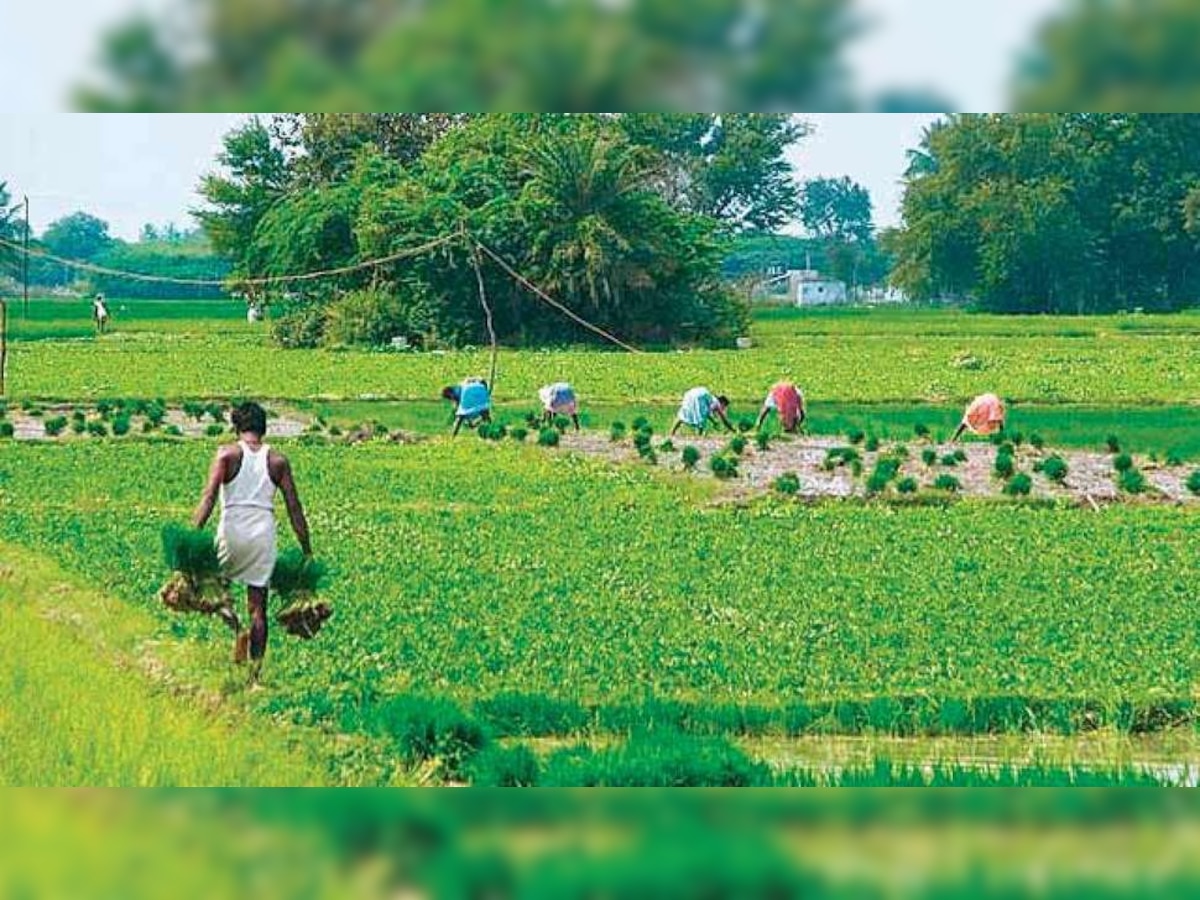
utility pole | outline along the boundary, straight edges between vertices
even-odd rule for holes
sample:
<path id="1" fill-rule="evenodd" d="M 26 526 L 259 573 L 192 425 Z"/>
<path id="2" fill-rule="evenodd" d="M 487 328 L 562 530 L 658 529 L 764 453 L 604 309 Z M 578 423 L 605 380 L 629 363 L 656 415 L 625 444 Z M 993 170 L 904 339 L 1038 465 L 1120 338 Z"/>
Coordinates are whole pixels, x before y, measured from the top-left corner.
<path id="1" fill-rule="evenodd" d="M 29 242 L 30 236 L 29 213 L 29 200 L 27 195 L 23 197 L 24 207 L 23 263 L 22 267 L 23 279 L 23 316 L 27 321 L 29 314 Z"/>

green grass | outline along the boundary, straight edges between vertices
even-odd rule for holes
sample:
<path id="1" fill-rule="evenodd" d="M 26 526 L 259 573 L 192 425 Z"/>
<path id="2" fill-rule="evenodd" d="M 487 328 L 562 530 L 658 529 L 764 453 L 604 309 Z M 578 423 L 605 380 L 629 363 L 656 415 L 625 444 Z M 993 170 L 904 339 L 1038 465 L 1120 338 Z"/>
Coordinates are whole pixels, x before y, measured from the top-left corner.
<path id="1" fill-rule="evenodd" d="M 697 383 L 756 407 L 769 385 L 783 376 L 799 381 L 813 402 L 922 402 L 957 405 L 972 395 L 991 390 L 1018 401 L 1047 404 L 1068 403 L 1109 406 L 1187 403 L 1200 393 L 1200 367 L 1191 366 L 1198 315 L 1088 319 L 978 317 L 959 313 L 890 310 L 871 313 L 759 320 L 752 331 L 759 343 L 755 350 L 646 353 L 638 356 L 593 350 L 506 351 L 501 354 L 498 400 L 533 398 L 541 385 L 564 378 L 572 380 L 585 400 L 615 403 L 671 403 Z M 135 321 L 126 329 L 117 316 L 112 334 L 73 345 L 70 364 L 65 366 L 57 341 L 17 341 L 9 364 L 13 395 L 77 399 L 108 394 L 184 397 L 247 395 L 301 399 L 322 397 L 415 399 L 435 397 L 444 385 L 489 369 L 488 353 L 467 351 L 441 355 L 279 350 L 271 346 L 263 328 L 209 319 L 146 320 L 148 331 Z M 967 356 L 979 361 L 978 368 L 961 365 Z M 222 307 L 231 317 L 239 306 Z"/>
<path id="2" fill-rule="evenodd" d="M 153 620 L 144 612 L 83 587 L 59 569 L 31 552 L 0 544 L 0 653 L 7 662 L 0 671 L 0 784 L 11 786 L 155 786 L 316 784 L 324 780 L 304 749 L 273 726 L 227 711 L 212 715 L 185 696 L 172 696 L 168 688 L 155 688 L 141 668 L 153 651 L 133 646 L 153 631 Z"/>
<path id="3" fill-rule="evenodd" d="M 154 300 L 110 298 L 108 304 L 111 315 L 109 330 L 110 336 L 147 333 L 260 333 L 262 326 L 256 328 L 246 325 L 246 308 L 244 302 L 229 300 Z M 31 298 L 27 318 L 20 299 L 9 301 L 9 339 L 15 342 L 26 341 L 97 339 L 92 317 L 91 296 L 78 300 Z"/>
<path id="4" fill-rule="evenodd" d="M 884 504 L 828 504 L 809 508 L 767 501 L 747 508 L 707 508 L 711 485 L 639 468 L 618 469 L 529 446 L 460 439 L 413 446 L 291 447 L 290 451 L 311 516 L 318 553 L 331 567 L 329 598 L 338 612 L 317 641 L 307 645 L 275 635 L 268 667 L 275 679 L 269 706 L 301 721 L 367 721 L 393 697 L 414 691 L 473 704 L 516 693 L 526 713 L 540 697 L 563 702 L 566 719 L 617 732 L 659 716 L 704 730 L 884 731 L 1075 730 L 1106 723 L 1126 728 L 1155 729 L 1192 718 L 1191 697 L 1200 657 L 1185 607 L 1199 571 L 1192 548 L 1200 533 L 1200 516 L 1182 509 L 1113 507 L 1099 515 L 1071 508 L 997 506 L 979 503 L 895 508 Z M 162 621 L 152 593 L 165 574 L 159 558 L 159 528 L 186 515 L 212 452 L 206 444 L 123 446 L 96 444 L 9 447 L 0 469 L 0 535 L 52 553 Z M 171 629 L 178 639 L 211 637 L 212 623 L 185 619 Z"/>

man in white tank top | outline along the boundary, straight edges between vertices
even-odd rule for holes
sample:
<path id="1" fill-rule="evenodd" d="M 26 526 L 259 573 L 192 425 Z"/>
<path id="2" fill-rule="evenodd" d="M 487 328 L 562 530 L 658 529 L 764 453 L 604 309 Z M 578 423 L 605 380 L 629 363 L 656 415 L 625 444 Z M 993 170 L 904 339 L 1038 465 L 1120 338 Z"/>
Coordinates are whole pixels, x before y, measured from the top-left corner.
<path id="1" fill-rule="evenodd" d="M 228 581 L 246 586 L 248 611 L 252 622 L 249 631 L 240 633 L 235 648 L 235 661 L 244 662 L 249 657 L 252 681 L 257 681 L 267 643 L 267 609 L 268 589 L 276 559 L 276 530 L 274 500 L 277 490 L 282 492 L 291 524 L 305 556 L 312 557 L 308 524 L 296 489 L 288 459 L 262 442 L 266 432 L 266 414 L 262 407 L 254 403 L 244 403 L 233 410 L 231 420 L 239 436 L 238 443 L 219 447 L 194 519 L 196 528 L 205 527 L 219 496 L 221 508 L 216 544 L 223 575 Z M 241 630 L 234 614 L 231 624 Z"/>

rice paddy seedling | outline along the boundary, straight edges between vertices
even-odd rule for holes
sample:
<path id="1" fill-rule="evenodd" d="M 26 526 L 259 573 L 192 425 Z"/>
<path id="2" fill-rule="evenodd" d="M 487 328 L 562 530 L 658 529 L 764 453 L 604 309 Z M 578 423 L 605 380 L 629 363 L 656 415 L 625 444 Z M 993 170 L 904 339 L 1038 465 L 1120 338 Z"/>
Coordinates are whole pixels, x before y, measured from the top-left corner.
<path id="1" fill-rule="evenodd" d="M 1038 433 L 1034 433 L 1030 435 L 1029 442 L 1032 447 L 1040 451 L 1045 448 L 1045 439 Z"/>
<path id="2" fill-rule="evenodd" d="M 744 436 L 739 435 L 730 440 L 729 449 L 732 454 L 739 457 L 743 455 L 747 447 L 747 441 Z"/>
<path id="3" fill-rule="evenodd" d="M 634 432 L 650 429 L 651 426 L 649 420 L 644 416 L 639 416 L 633 419 L 632 424 L 632 428 Z"/>
<path id="4" fill-rule="evenodd" d="M 917 493 L 919 489 L 919 484 L 915 478 L 910 476 L 906 476 L 898 481 L 896 485 L 897 491 L 903 495 L 909 495 Z"/>
<path id="5" fill-rule="evenodd" d="M 865 434 L 860 428 L 852 428 L 847 433 L 847 438 L 851 445 L 860 445 L 865 439 Z"/>
<path id="6" fill-rule="evenodd" d="M 766 452 L 770 446 L 772 437 L 770 433 L 766 431 L 760 431 L 755 436 L 755 442 L 757 449 L 761 452 Z"/>
<path id="7" fill-rule="evenodd" d="M 993 467 L 994 474 L 999 478 L 1004 479 L 1011 479 L 1016 471 L 1016 465 L 1013 456 L 1006 453 L 1001 452 L 996 455 Z"/>
<path id="8" fill-rule="evenodd" d="M 550 448 L 557 447 L 561 439 L 561 434 L 556 428 L 544 428 L 539 432 L 538 441 L 539 446 Z"/>
<path id="9" fill-rule="evenodd" d="M 958 465 L 960 460 L 957 453 L 952 452 L 942 455 L 940 462 L 945 467 L 954 467 Z"/>
<path id="10" fill-rule="evenodd" d="M 113 416 L 111 423 L 112 433 L 116 436 L 123 436 L 128 434 L 131 428 L 131 418 L 126 412 Z"/>
<path id="11" fill-rule="evenodd" d="M 701 460 L 701 454 L 698 448 L 693 445 L 688 445 L 683 448 L 681 455 L 681 460 L 685 469 L 690 470 L 694 470 Z"/>
<path id="12" fill-rule="evenodd" d="M 1121 452 L 1121 443 L 1118 437 L 1114 435 L 1109 435 L 1106 439 L 1106 446 L 1109 452 L 1113 454 L 1117 454 Z"/>
<path id="13" fill-rule="evenodd" d="M 525 427 L 519 426 L 515 426 L 509 430 L 509 437 L 515 441 L 519 442 L 523 442 L 527 439 L 529 432 Z"/>
<path id="14" fill-rule="evenodd" d="M 12 422 L 5 420 L 0 422 L 0 438 L 7 439 L 12 439 L 15 434 L 15 428 Z"/>
<path id="15" fill-rule="evenodd" d="M 1031 492 L 1033 484 L 1032 479 L 1027 473 L 1018 473 L 1012 476 L 1004 488 L 1004 493 L 1011 496 L 1028 496 Z"/>
<path id="16" fill-rule="evenodd" d="M 931 433 L 929 427 L 922 423 L 917 423 L 914 427 L 914 433 L 917 438 L 921 439 L 925 439 L 929 438 Z"/>
<path id="17" fill-rule="evenodd" d="M 934 483 L 933 487 L 937 490 L 952 493 L 956 493 L 961 490 L 961 483 L 954 476 L 947 474 L 943 474 L 938 476 Z"/>
<path id="18" fill-rule="evenodd" d="M 1122 453 L 1113 458 L 1113 467 L 1115 471 L 1119 473 L 1128 471 L 1134 469 L 1134 461 L 1131 455 L 1127 453 Z"/>
<path id="19" fill-rule="evenodd" d="M 622 441 L 626 437 L 627 431 L 625 424 L 619 421 L 614 421 L 610 427 L 610 440 L 615 443 Z"/>
<path id="20" fill-rule="evenodd" d="M 735 426 L 739 434 L 746 434 L 754 430 L 756 419 L 752 416 L 744 415 L 737 418 Z"/>
<path id="21" fill-rule="evenodd" d="M 68 421 L 65 416 L 60 415 L 44 420 L 44 426 L 46 435 L 50 437 L 58 437 L 67 427 Z"/>
<path id="22" fill-rule="evenodd" d="M 106 437 L 108 434 L 108 427 L 103 421 L 97 420 L 89 420 L 86 425 L 87 433 L 92 436 L 97 437 Z"/>
<path id="23" fill-rule="evenodd" d="M 713 474 L 719 479 L 725 480 L 737 478 L 739 473 L 737 456 L 727 451 L 712 455 L 710 462 L 710 467 Z"/>
<path id="24" fill-rule="evenodd" d="M 228 433 L 229 431 L 228 427 L 223 424 L 213 423 L 207 425 L 204 432 L 206 437 L 219 437 Z"/>
<path id="25" fill-rule="evenodd" d="M 1117 484 L 1122 492 L 1135 495 L 1143 493 L 1147 490 L 1148 485 L 1144 474 L 1136 468 L 1128 468 L 1130 469 L 1120 470 L 1117 479 Z"/>
<path id="26" fill-rule="evenodd" d="M 795 472 L 788 472 L 777 477 L 773 483 L 774 491 L 787 496 L 791 496 L 796 494 L 800 491 L 801 483 L 799 477 Z"/>
<path id="27" fill-rule="evenodd" d="M 677 450 L 676 446 L 672 440 L 666 439 L 658 447 L 659 452 L 666 453 L 675 453 Z"/>
<path id="28" fill-rule="evenodd" d="M 921 457 L 924 464 L 928 467 L 932 467 L 936 465 L 938 458 L 937 451 L 931 448 L 927 448 L 922 451 Z"/>
<path id="29" fill-rule="evenodd" d="M 1059 456 L 1055 455 L 1048 458 L 1040 463 L 1040 469 L 1041 473 L 1050 480 L 1056 483 L 1063 483 L 1069 473 L 1069 467 L 1066 461 Z"/>

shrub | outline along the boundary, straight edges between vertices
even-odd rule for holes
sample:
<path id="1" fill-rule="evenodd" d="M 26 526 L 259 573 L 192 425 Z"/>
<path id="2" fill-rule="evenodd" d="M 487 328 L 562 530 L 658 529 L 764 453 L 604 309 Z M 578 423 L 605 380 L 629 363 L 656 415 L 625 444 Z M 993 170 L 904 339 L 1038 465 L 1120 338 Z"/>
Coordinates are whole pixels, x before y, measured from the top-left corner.
<path id="1" fill-rule="evenodd" d="M 524 743 L 508 748 L 491 746 L 476 755 L 465 769 L 475 787 L 504 787 L 509 788 L 534 787 L 538 784 L 539 766 L 537 757 Z"/>
<path id="2" fill-rule="evenodd" d="M 730 443 L 729 449 L 734 455 L 739 456 L 743 455 L 747 447 L 747 441 L 745 437 L 738 435 L 733 438 Z"/>
<path id="3" fill-rule="evenodd" d="M 1008 479 L 1012 477 L 1016 470 L 1014 459 L 1010 454 L 1004 453 L 998 453 L 994 462 L 994 472 L 996 476 L 1002 479 Z"/>
<path id="4" fill-rule="evenodd" d="M 497 422 L 494 421 L 481 423 L 477 429 L 477 434 L 481 439 L 491 441 L 499 441 L 503 439 L 507 436 L 507 427 Z"/>
<path id="5" fill-rule="evenodd" d="M 62 433 L 67 427 L 68 421 L 66 417 L 60 415 L 44 420 L 44 426 L 46 435 L 50 437 L 56 437 Z"/>
<path id="6" fill-rule="evenodd" d="M 539 446 L 552 448 L 558 446 L 560 442 L 561 436 L 559 431 L 552 427 L 544 428 L 539 432 L 538 441 Z"/>
<path id="7" fill-rule="evenodd" d="M 1060 457 L 1055 455 L 1041 462 L 1040 467 L 1041 473 L 1050 480 L 1057 483 L 1062 483 L 1067 477 L 1069 470 L 1068 464 Z"/>
<path id="8" fill-rule="evenodd" d="M 714 454 L 710 461 L 710 467 L 712 472 L 718 479 L 727 480 L 738 477 L 738 458 L 734 455 L 727 452 Z"/>
<path id="9" fill-rule="evenodd" d="M 373 710 L 372 725 L 392 741 L 409 764 L 435 759 L 440 762 L 444 773 L 450 776 L 462 774 L 468 761 L 488 745 L 488 736 L 479 722 L 466 714 L 452 701 L 442 698 L 426 698 L 407 695 L 393 698 Z"/>
<path id="10" fill-rule="evenodd" d="M 1200 495 L 1200 469 L 1192 472 L 1187 480 L 1186 485 L 1187 489 L 1194 495 Z"/>
<path id="11" fill-rule="evenodd" d="M 937 461 L 937 451 L 931 448 L 928 448 L 922 451 L 922 460 L 927 467 L 933 467 Z"/>
<path id="12" fill-rule="evenodd" d="M 871 436 L 866 440 L 865 449 L 868 452 L 878 452 L 880 445 L 880 441 L 876 436 Z"/>
<path id="13" fill-rule="evenodd" d="M 901 494 L 908 495 L 914 494 L 919 490 L 919 485 L 916 479 L 912 477 L 905 477 L 898 481 L 896 487 L 897 491 Z"/>
<path id="14" fill-rule="evenodd" d="M 681 460 L 686 470 L 693 470 L 697 466 L 701 458 L 701 452 L 694 446 L 688 445 L 684 447 L 681 456 Z"/>
<path id="15" fill-rule="evenodd" d="M 1134 468 L 1134 462 L 1131 455 L 1127 453 L 1121 453 L 1114 458 L 1113 463 L 1114 469 L 1119 473 L 1129 471 Z"/>
<path id="16" fill-rule="evenodd" d="M 933 485 L 935 489 L 951 493 L 957 493 L 961 488 L 960 482 L 954 477 L 948 474 L 943 474 L 938 476 Z"/>
<path id="17" fill-rule="evenodd" d="M 770 433 L 766 431 L 760 431 L 755 436 L 755 443 L 757 448 L 761 453 L 766 451 L 770 448 L 771 437 Z"/>
<path id="18" fill-rule="evenodd" d="M 1109 435 L 1106 440 L 1106 445 L 1109 452 L 1113 454 L 1117 454 L 1120 453 L 1121 449 L 1120 441 L 1118 437 L 1114 435 Z"/>
<path id="19" fill-rule="evenodd" d="M 861 429 L 853 428 L 847 432 L 847 437 L 850 443 L 856 446 L 864 441 L 865 435 Z"/>
<path id="20" fill-rule="evenodd" d="M 610 440 L 615 443 L 621 441 L 626 437 L 627 431 L 625 424 L 619 421 L 611 423 L 610 430 Z"/>
<path id="21" fill-rule="evenodd" d="M 394 337 L 407 337 L 414 332 L 406 306 L 400 298 L 389 291 L 377 289 L 365 289 L 348 293 L 329 304 L 326 309 L 322 343 L 329 346 L 387 346 Z"/>
<path id="22" fill-rule="evenodd" d="M 1011 496 L 1025 496 L 1029 495 L 1032 489 L 1032 478 L 1027 474 L 1023 473 L 1019 473 L 1011 477 L 1011 478 L 1004 488 L 1004 493 Z"/>
<path id="23" fill-rule="evenodd" d="M 914 427 L 914 433 L 916 437 L 924 439 L 930 437 L 930 430 L 924 423 L 917 423 Z"/>
<path id="24" fill-rule="evenodd" d="M 509 431 L 509 436 L 514 440 L 518 442 L 524 442 L 527 438 L 529 433 L 527 429 L 520 426 L 516 426 Z"/>
<path id="25" fill-rule="evenodd" d="M 801 485 L 799 477 L 795 472 L 788 472 L 779 476 L 773 483 L 774 489 L 779 493 L 789 496 L 795 495 L 799 492 Z"/>
<path id="26" fill-rule="evenodd" d="M 1130 468 L 1119 472 L 1117 483 L 1121 491 L 1131 494 L 1139 494 L 1144 492 L 1147 488 L 1147 483 L 1145 477 L 1140 471 L 1135 468 Z"/>

